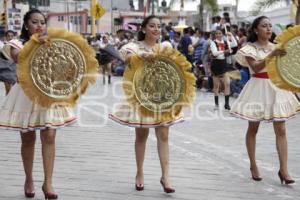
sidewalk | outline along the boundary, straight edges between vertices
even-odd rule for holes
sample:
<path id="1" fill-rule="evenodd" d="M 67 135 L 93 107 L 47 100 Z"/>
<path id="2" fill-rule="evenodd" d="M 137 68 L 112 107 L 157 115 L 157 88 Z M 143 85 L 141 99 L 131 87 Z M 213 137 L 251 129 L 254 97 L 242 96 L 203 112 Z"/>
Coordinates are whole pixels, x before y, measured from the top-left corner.
<path id="1" fill-rule="evenodd" d="M 113 76 L 113 85 L 102 85 L 101 78 L 95 86 L 90 87 L 75 109 L 80 119 L 75 125 L 58 130 L 57 134 L 56 159 L 54 175 L 54 186 L 60 200 L 153 200 L 161 199 L 184 200 L 263 200 L 267 199 L 276 200 L 286 200 L 299 198 L 300 190 L 300 172 L 299 168 L 300 160 L 300 138 L 299 134 L 300 126 L 300 116 L 287 122 L 287 128 L 289 148 L 289 165 L 290 173 L 296 181 L 296 185 L 290 186 L 281 185 L 277 174 L 279 164 L 275 144 L 275 138 L 272 124 L 262 123 L 259 132 L 257 144 L 257 159 L 263 181 L 257 183 L 250 178 L 249 163 L 244 140 L 248 122 L 231 118 L 225 110 L 213 112 L 213 94 L 197 91 L 197 98 L 193 108 L 186 110 L 187 121 L 171 127 L 170 132 L 170 175 L 176 193 L 169 195 L 164 193 L 159 182 L 161 174 L 159 161 L 156 146 L 156 139 L 153 130 L 151 130 L 147 145 L 144 169 L 145 173 L 145 190 L 139 192 L 134 189 L 135 173 L 134 140 L 134 129 L 121 126 L 107 119 L 107 114 L 111 111 L 113 103 L 121 101 L 115 95 L 121 93 L 120 84 L 116 83 L 122 79 Z M 20 200 L 25 199 L 23 192 L 24 175 L 20 153 L 20 138 L 19 133 L 10 131 L 0 130 L 0 200 Z M 36 199 L 44 199 L 41 189 L 43 178 L 43 172 L 39 137 L 37 137 L 36 152 L 34 171 L 36 194 Z M 4 94 L 4 87 L 0 82 L 0 103 L 3 104 Z M 195 110 L 199 116 L 196 118 Z"/>

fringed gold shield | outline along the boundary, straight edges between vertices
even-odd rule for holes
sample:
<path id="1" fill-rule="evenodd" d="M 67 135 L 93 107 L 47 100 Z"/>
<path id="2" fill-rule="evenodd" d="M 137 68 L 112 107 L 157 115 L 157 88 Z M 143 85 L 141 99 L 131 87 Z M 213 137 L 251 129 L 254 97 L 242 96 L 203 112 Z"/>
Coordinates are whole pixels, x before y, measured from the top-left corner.
<path id="1" fill-rule="evenodd" d="M 81 35 L 67 31 L 63 29 L 54 29 L 50 28 L 48 31 L 48 40 L 44 43 L 38 42 L 38 35 L 33 35 L 21 51 L 18 57 L 17 73 L 18 81 L 27 96 L 33 101 L 44 107 L 49 107 L 54 104 L 64 104 L 74 106 L 79 96 L 84 93 L 89 83 L 95 83 L 98 66 L 94 50 L 90 47 L 85 39 Z"/>
<path id="2" fill-rule="evenodd" d="M 164 47 L 157 46 L 154 49 L 154 57 L 149 61 L 146 60 L 137 55 L 132 56 L 129 64 L 124 73 L 124 80 L 123 89 L 129 103 L 134 106 L 139 108 L 139 114 L 143 117 L 151 117 L 155 116 L 159 113 L 162 121 L 170 121 L 177 117 L 180 113 L 183 106 L 187 106 L 191 104 L 195 97 L 195 77 L 191 72 L 191 65 L 181 53 L 173 49 Z"/>
<path id="3" fill-rule="evenodd" d="M 267 58 L 267 68 L 269 76 L 271 80 L 277 87 L 294 92 L 300 92 L 300 25 L 294 26 L 296 27 L 289 28 L 276 37 L 275 42 L 277 43 L 278 47 L 283 48 L 287 51 L 287 55 L 280 57 L 275 57 Z"/>

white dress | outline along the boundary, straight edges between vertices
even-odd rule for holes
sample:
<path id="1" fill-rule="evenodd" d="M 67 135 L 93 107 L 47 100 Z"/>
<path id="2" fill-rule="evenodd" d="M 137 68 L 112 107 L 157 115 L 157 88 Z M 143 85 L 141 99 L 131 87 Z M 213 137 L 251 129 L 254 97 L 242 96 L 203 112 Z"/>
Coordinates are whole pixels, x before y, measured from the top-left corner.
<path id="1" fill-rule="evenodd" d="M 251 121 L 284 121 L 296 115 L 300 110 L 300 104 L 293 93 L 288 91 L 283 90 L 275 86 L 267 76 L 266 68 L 262 69 L 260 72 L 255 74 L 249 65 L 245 58 L 246 57 L 250 57 L 256 60 L 262 60 L 275 48 L 274 44 L 270 43 L 267 47 L 263 48 L 254 43 L 248 44 L 239 50 L 236 55 L 236 59 L 240 64 L 244 66 L 248 66 L 252 77 L 250 79 L 244 87 L 242 91 L 237 99 L 233 104 L 230 112 L 235 116 L 241 118 Z M 256 78 L 257 74 L 262 76 L 257 77 Z"/>
<path id="2" fill-rule="evenodd" d="M 17 82 L 11 89 L 6 98 L 3 105 L 0 108 L 0 128 L 9 129 L 15 130 L 23 132 L 27 132 L 36 130 L 41 129 L 51 128 L 55 129 L 66 125 L 74 122 L 76 118 L 73 112 L 72 108 L 64 106 L 55 105 L 49 108 L 42 107 L 39 105 L 31 101 L 26 95 L 23 90 Z"/>
<path id="3" fill-rule="evenodd" d="M 125 100 L 116 105 L 113 109 L 113 113 L 109 115 L 109 118 L 118 123 L 124 125 L 132 127 L 141 128 L 150 128 L 155 127 L 170 126 L 177 123 L 184 121 L 182 112 L 174 114 L 174 118 L 171 120 L 165 120 L 161 118 L 159 114 L 157 115 L 141 116 L 140 113 L 139 107 L 133 106 Z M 121 48 L 120 53 L 123 58 L 125 58 L 127 54 L 139 54 L 153 52 L 152 48 L 148 48 L 141 42 L 131 42 Z"/>

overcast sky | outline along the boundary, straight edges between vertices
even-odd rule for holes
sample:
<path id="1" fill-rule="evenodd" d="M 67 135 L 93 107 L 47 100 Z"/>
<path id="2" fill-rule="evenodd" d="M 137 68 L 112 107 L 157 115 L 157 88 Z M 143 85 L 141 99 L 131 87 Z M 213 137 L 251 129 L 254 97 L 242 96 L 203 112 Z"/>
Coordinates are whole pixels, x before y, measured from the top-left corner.
<path id="1" fill-rule="evenodd" d="M 240 2 L 238 8 L 239 10 L 244 11 L 249 11 L 252 7 L 256 1 L 257 0 L 239 0 Z M 186 6 L 187 10 L 192 10 L 196 8 L 197 10 L 197 7 L 195 7 L 195 4 L 199 4 L 200 0 L 194 0 L 194 3 L 191 3 L 191 1 L 185 3 L 185 8 Z M 236 1 L 234 0 L 218 0 L 219 5 L 220 4 L 224 3 L 235 4 Z M 177 4 L 176 8 L 177 6 L 179 10 L 179 0 L 177 0 Z M 169 5 L 170 0 L 166 0 Z M 163 0 L 159 0 L 160 3 Z"/>
<path id="2" fill-rule="evenodd" d="M 247 11 L 251 10 L 253 6 L 256 1 L 257 0 L 238 0 L 240 1 L 238 6 L 238 10 L 241 11 Z"/>
<path id="3" fill-rule="evenodd" d="M 249 11 L 251 10 L 253 6 L 256 1 L 257 0 L 239 0 L 240 2 L 238 8 L 239 11 Z M 190 0 L 185 2 L 185 9 L 188 10 L 193 10 L 197 9 L 197 6 L 194 5 L 199 5 L 200 1 L 201 0 L 196 0 L 192 1 Z M 227 3 L 236 5 L 235 4 L 236 0 L 218 0 L 218 3 L 220 4 Z M 179 10 L 180 8 L 180 0 L 176 0 L 178 1 L 174 4 L 175 6 L 175 10 Z M 135 7 L 137 8 L 138 4 L 138 0 L 134 0 Z M 170 0 L 166 0 L 168 5 L 169 5 Z M 159 0 L 159 5 L 161 5 L 161 1 L 163 0 Z"/>

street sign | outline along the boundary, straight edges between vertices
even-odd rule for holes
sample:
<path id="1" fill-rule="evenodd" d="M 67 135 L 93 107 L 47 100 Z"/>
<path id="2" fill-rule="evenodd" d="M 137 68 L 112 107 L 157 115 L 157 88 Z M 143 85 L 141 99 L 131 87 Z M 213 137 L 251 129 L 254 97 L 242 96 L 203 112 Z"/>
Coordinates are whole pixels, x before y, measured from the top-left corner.
<path id="1" fill-rule="evenodd" d="M 105 13 L 106 11 L 101 5 L 97 3 L 93 8 L 92 11 L 92 16 L 97 20 L 102 17 Z"/>

